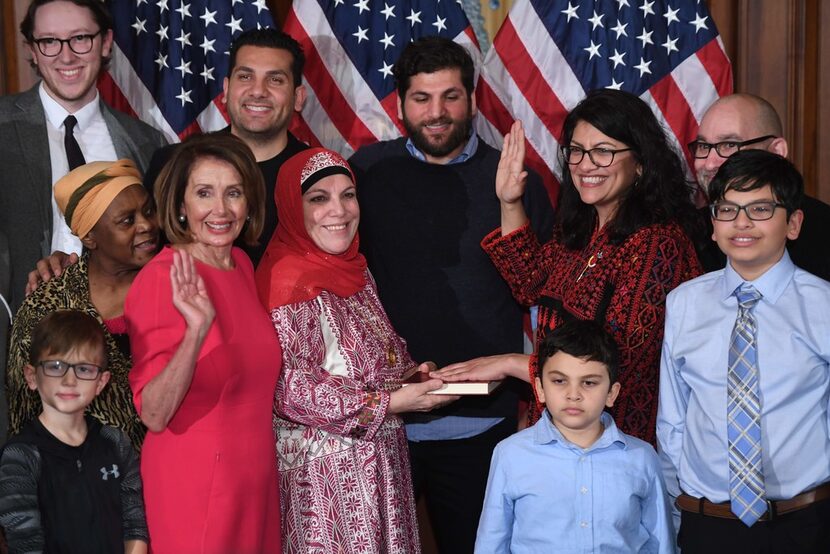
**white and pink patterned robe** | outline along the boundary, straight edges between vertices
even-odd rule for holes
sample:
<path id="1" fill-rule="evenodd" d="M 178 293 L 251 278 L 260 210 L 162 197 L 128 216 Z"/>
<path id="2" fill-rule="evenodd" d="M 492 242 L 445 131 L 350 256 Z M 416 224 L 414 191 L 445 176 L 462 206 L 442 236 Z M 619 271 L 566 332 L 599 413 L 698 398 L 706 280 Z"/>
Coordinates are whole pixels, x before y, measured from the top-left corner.
<path id="1" fill-rule="evenodd" d="M 366 287 L 347 299 L 325 291 L 314 299 L 272 309 L 271 316 L 282 346 L 283 366 L 276 391 L 274 420 L 280 480 L 283 544 L 284 553 L 354 554 L 371 553 L 418 553 L 420 549 L 405 431 L 399 417 L 386 414 L 390 392 L 400 387 L 402 373 L 414 365 L 403 341 L 393 329 L 379 301 L 373 281 L 368 277 Z M 394 360 L 390 366 L 390 348 L 394 350 Z"/>

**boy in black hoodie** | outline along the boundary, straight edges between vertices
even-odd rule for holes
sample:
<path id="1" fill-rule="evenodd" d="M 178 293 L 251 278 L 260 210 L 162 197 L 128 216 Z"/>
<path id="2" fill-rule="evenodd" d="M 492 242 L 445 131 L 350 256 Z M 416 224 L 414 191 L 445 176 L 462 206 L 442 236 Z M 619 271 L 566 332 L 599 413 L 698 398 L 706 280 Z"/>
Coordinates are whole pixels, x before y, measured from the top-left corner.
<path id="1" fill-rule="evenodd" d="M 5 528 L 10 552 L 28 552 L 143 553 L 147 551 L 148 538 L 137 457 L 127 437 L 116 428 L 102 425 L 92 417 L 84 415 L 85 409 L 102 390 L 110 378 L 106 363 L 103 331 L 99 322 L 90 315 L 75 311 L 57 311 L 46 316 L 33 331 L 29 363 L 24 370 L 28 386 L 40 394 L 43 409 L 39 416 L 24 427 L 20 434 L 9 440 L 0 457 L 0 525 Z"/>

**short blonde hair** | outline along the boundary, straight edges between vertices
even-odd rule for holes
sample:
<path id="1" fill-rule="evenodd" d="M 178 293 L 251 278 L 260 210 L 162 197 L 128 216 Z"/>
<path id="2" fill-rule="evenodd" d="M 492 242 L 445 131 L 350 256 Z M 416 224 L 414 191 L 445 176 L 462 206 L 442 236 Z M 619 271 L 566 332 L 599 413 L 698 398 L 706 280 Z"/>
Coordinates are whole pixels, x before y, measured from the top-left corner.
<path id="1" fill-rule="evenodd" d="M 230 164 L 240 174 L 243 193 L 247 203 L 249 219 L 244 227 L 241 235 L 244 242 L 252 246 L 257 244 L 264 225 L 265 201 L 265 188 L 262 174 L 251 151 L 243 141 L 226 131 L 206 134 L 190 136 L 177 146 L 171 158 L 162 169 L 154 185 L 155 197 L 160 225 L 170 242 L 176 244 L 193 242 L 186 224 L 178 219 L 184 199 L 184 193 L 193 167 L 197 161 L 208 158 L 216 159 Z"/>

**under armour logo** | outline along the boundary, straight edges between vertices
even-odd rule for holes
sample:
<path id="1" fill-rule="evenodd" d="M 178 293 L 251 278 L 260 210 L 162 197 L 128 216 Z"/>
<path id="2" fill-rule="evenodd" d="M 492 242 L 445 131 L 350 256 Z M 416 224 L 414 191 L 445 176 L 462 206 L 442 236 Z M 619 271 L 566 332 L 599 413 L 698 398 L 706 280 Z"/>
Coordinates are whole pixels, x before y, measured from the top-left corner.
<path id="1" fill-rule="evenodd" d="M 112 464 L 112 470 L 108 470 L 104 467 L 100 468 L 100 472 L 102 473 L 102 479 L 106 481 L 110 475 L 115 479 L 119 478 L 120 475 L 117 464 Z"/>

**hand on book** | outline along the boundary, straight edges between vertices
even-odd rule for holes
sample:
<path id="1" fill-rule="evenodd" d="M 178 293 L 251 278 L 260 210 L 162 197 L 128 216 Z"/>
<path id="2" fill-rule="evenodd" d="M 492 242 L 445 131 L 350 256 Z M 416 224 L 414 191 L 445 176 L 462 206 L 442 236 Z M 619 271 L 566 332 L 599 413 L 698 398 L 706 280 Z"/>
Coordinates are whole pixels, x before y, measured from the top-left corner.
<path id="1" fill-rule="evenodd" d="M 458 396 L 446 395 L 431 395 L 430 392 L 439 389 L 443 386 L 443 380 L 433 378 L 420 383 L 414 383 L 391 393 L 389 402 L 388 413 L 393 414 L 412 412 L 426 412 L 448 404 L 458 399 Z M 432 362 L 426 362 L 419 365 L 416 371 L 427 374 L 435 370 L 437 366 Z"/>
<path id="2" fill-rule="evenodd" d="M 528 366 L 529 362 L 529 356 L 522 354 L 502 354 L 477 358 L 462 362 L 451 364 L 439 370 L 430 372 L 430 376 L 448 382 L 471 381 L 498 381 L 510 376 L 516 377 L 529 382 Z"/>

